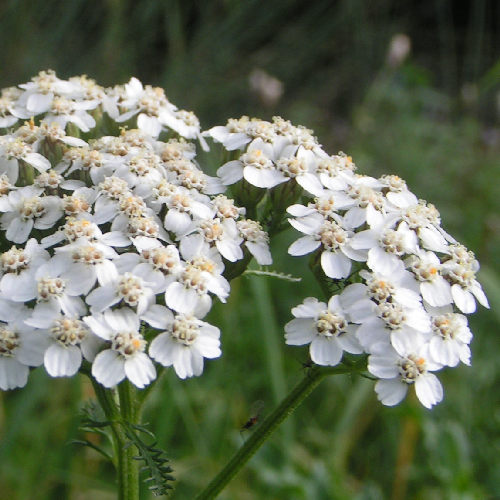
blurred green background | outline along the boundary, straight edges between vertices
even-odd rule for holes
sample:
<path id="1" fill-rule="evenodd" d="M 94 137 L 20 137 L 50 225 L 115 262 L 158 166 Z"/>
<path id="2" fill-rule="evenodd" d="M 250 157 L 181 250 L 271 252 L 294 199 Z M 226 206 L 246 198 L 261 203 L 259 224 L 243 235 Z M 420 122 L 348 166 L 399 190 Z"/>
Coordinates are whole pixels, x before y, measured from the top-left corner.
<path id="1" fill-rule="evenodd" d="M 27 82 L 40 70 L 53 69 L 63 78 L 85 73 L 105 87 L 127 82 L 131 76 L 164 88 L 172 103 L 197 113 L 205 129 L 243 114 L 269 119 L 275 114 L 313 129 L 329 154 L 342 150 L 353 156 L 361 174 L 397 174 L 406 179 L 412 192 L 438 206 L 445 229 L 475 252 L 483 267 L 479 277 L 490 299 L 491 311 L 481 310 L 469 320 L 474 334 L 473 365 L 439 373 L 445 389 L 445 400 L 430 412 L 410 397 L 397 408 L 385 408 L 376 401 L 371 381 L 343 376 L 324 381 L 219 497 L 228 500 L 441 500 L 479 500 L 500 498 L 500 113 L 500 3 L 496 0 L 457 1 L 451 0 L 301 0 L 157 0 L 57 1 L 1 0 L 0 5 L 0 88 Z M 307 350 L 284 346 L 282 325 L 291 319 L 290 308 L 319 291 L 309 278 L 297 284 L 241 278 L 233 282 L 229 305 L 215 308 L 210 319 L 222 328 L 223 357 L 209 362 L 201 378 L 181 381 L 170 371 L 151 400 L 145 419 L 172 461 L 177 480 L 173 499 L 192 499 L 241 444 L 240 429 L 254 400 L 264 399 L 268 411 L 305 375 L 299 362 L 307 359 Z M 37 368 L 24 389 L 0 394 L 0 500 L 110 500 L 115 498 L 113 469 L 95 452 L 67 443 L 79 437 L 76 415 L 83 401 L 93 396 L 84 377 L 56 381 Z M 290 232 L 275 242 L 276 269 L 307 278 L 306 263 L 286 256 L 286 247 L 296 236 Z"/>

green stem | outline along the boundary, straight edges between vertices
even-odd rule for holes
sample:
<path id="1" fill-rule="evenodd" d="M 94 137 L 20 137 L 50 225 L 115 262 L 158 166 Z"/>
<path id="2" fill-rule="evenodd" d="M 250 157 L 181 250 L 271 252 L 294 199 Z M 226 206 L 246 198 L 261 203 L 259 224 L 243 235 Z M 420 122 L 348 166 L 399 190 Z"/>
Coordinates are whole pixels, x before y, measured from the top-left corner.
<path id="1" fill-rule="evenodd" d="M 355 363 L 350 366 L 341 365 L 334 367 L 321 367 L 314 365 L 308 372 L 304 378 L 278 406 L 256 429 L 251 436 L 201 494 L 196 497 L 196 500 L 210 500 L 215 498 L 264 443 L 277 428 L 301 403 L 318 384 L 328 375 L 341 374 L 361 371 L 365 364 L 365 360 L 362 367 Z"/>
<path id="2" fill-rule="evenodd" d="M 123 425 L 121 428 L 121 437 L 123 441 L 118 451 L 119 461 L 118 474 L 119 490 L 122 496 L 119 496 L 119 500 L 139 500 L 139 466 L 138 461 L 133 458 L 138 455 L 136 447 L 132 445 L 124 447 L 130 441 L 125 434 Z M 136 394 L 137 390 L 127 379 L 118 385 L 118 391 L 120 403 L 120 411 L 122 420 L 132 425 L 140 423 L 140 418 L 141 414 L 136 403 Z"/>
<path id="3" fill-rule="evenodd" d="M 126 446 L 129 441 L 126 435 L 123 423 L 136 424 L 140 423 L 141 413 L 135 397 L 136 389 L 126 380 L 118 386 L 119 405 L 116 398 L 116 393 L 114 389 L 106 389 L 90 376 L 97 398 L 105 414 L 107 420 L 110 424 L 118 483 L 118 500 L 139 500 L 139 477 L 138 462 L 132 458 L 138 453 L 134 446 Z"/>

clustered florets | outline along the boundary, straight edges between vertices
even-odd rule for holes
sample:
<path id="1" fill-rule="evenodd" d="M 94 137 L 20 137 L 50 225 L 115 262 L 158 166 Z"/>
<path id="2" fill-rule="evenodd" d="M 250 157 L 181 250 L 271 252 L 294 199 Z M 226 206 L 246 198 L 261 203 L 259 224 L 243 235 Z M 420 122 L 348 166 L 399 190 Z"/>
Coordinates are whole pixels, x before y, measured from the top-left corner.
<path id="1" fill-rule="evenodd" d="M 388 406 L 399 403 L 412 383 L 421 402 L 428 408 L 442 399 L 442 388 L 433 371 L 462 362 L 469 365 L 471 333 L 464 315 L 474 312 L 477 301 L 487 307 L 487 300 L 475 276 L 479 266 L 474 256 L 442 229 L 436 208 L 416 198 L 398 176 L 369 177 L 357 174 L 352 159 L 343 153 L 329 157 L 310 131 L 277 117 L 271 122 L 243 117 L 202 133 L 195 114 L 175 108 L 161 89 L 143 85 L 135 77 L 123 86 L 105 89 L 84 76 L 61 81 L 53 72 L 42 72 L 30 82 L 1 92 L 0 125 L 6 133 L 0 137 L 0 228 L 8 243 L 0 257 L 0 389 L 25 386 L 30 367 L 44 365 L 51 376 L 70 376 L 79 371 L 83 358 L 92 364 L 92 375 L 107 388 L 127 378 L 141 389 L 157 377 L 154 361 L 173 368 L 181 379 L 203 373 L 203 359 L 220 357 L 219 329 L 202 320 L 211 309 L 213 296 L 225 303 L 231 289 L 224 270 L 245 267 L 253 256 L 259 266 L 272 264 L 268 233 L 280 231 L 283 215 L 303 235 L 288 248 L 291 255 L 312 254 L 317 271 L 342 288 L 325 303 L 310 297 L 291 311 L 295 318 L 285 326 L 287 344 L 310 345 L 311 360 L 317 365 L 336 366 L 345 354 L 368 354 L 368 370 L 379 379 L 375 388 L 380 400 Z M 195 138 L 207 150 L 206 136 L 221 144 L 230 158 L 212 178 L 203 172 L 196 160 Z M 234 200 L 223 194 L 230 185 Z"/>

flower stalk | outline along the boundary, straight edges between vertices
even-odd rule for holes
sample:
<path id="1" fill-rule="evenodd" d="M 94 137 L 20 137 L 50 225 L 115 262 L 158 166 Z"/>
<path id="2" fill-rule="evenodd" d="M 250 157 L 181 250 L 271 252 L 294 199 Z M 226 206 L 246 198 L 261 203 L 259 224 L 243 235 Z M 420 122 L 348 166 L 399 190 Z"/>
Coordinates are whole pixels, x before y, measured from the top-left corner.
<path id="1" fill-rule="evenodd" d="M 213 500 L 220 493 L 280 425 L 304 400 L 323 379 L 328 376 L 363 371 L 366 367 L 366 360 L 362 359 L 361 362 L 354 363 L 348 366 L 343 364 L 335 367 L 322 367 L 314 365 L 308 370 L 307 374 L 282 401 L 273 412 L 266 417 L 255 429 L 252 435 L 230 460 L 206 488 L 206 489 L 197 496 L 195 500 Z"/>
<path id="2" fill-rule="evenodd" d="M 118 387 L 118 391 L 105 388 L 90 376 L 96 396 L 103 410 L 111 430 L 114 463 L 117 471 L 118 495 L 118 500 L 139 500 L 139 473 L 138 462 L 133 458 L 138 454 L 134 445 L 130 446 L 125 430 L 124 423 L 135 425 L 140 424 L 141 411 L 135 403 L 134 394 L 137 390 L 127 381 L 122 382 Z"/>

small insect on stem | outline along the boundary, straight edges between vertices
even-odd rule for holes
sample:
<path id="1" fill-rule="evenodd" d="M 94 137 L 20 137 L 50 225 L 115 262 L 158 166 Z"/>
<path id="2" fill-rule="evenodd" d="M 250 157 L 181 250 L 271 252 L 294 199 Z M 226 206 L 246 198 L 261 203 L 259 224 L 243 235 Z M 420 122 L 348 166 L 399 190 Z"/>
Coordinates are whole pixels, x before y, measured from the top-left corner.
<path id="1" fill-rule="evenodd" d="M 250 429 L 258 423 L 260 414 L 262 411 L 265 405 L 264 401 L 258 400 L 253 403 L 250 411 L 250 415 L 246 423 L 240 428 L 240 433 L 244 441 L 243 431 Z"/>
<path id="2" fill-rule="evenodd" d="M 310 378 L 310 374 L 309 373 L 311 368 L 313 367 L 314 363 L 310 357 L 304 362 L 302 361 L 297 358 L 296 358 L 302 366 L 301 370 L 306 370 L 306 373 L 309 378 Z"/>

